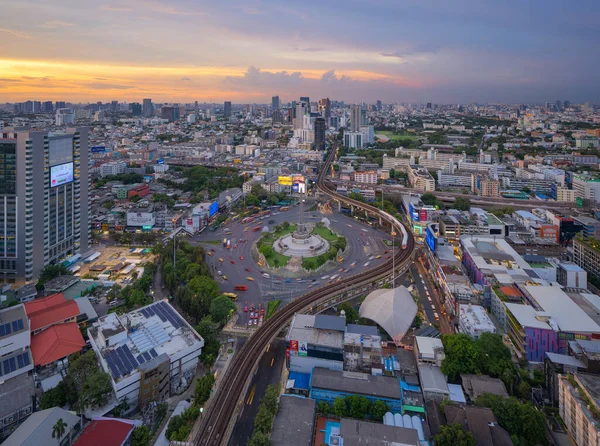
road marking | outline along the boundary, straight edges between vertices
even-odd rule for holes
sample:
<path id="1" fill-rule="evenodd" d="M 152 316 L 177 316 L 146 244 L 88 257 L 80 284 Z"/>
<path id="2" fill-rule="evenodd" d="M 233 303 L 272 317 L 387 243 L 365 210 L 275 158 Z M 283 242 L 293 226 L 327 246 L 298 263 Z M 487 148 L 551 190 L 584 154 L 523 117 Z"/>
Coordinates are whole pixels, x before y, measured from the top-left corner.
<path id="1" fill-rule="evenodd" d="M 254 396 L 256 391 L 256 383 L 252 388 L 249 395 L 247 402 L 248 405 L 251 405 L 253 401 Z"/>
<path id="2" fill-rule="evenodd" d="M 274 356 L 271 361 L 270 367 L 271 366 L 272 367 L 274 363 Z"/>
<path id="3" fill-rule="evenodd" d="M 269 344 L 266 350 L 266 352 L 269 352 L 271 344 Z"/>

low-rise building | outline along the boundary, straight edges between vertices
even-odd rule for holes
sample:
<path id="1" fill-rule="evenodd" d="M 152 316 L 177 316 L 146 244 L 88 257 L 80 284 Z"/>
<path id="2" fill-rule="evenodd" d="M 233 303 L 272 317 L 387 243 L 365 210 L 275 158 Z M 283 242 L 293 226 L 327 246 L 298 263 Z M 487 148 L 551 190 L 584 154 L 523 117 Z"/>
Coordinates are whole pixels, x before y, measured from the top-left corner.
<path id="1" fill-rule="evenodd" d="M 591 276 L 600 277 L 600 243 L 594 239 L 586 238 L 578 235 L 573 241 L 573 261 Z"/>
<path id="2" fill-rule="evenodd" d="M 427 170 L 416 166 L 409 165 L 407 169 L 409 182 L 410 186 L 416 190 L 420 192 L 431 192 L 435 191 L 435 180 Z"/>
<path id="3" fill-rule="evenodd" d="M 441 339 L 421 336 L 415 336 L 414 351 L 416 359 L 418 363 L 434 365 L 441 368 L 442 361 L 445 359 L 444 348 Z"/>
<path id="4" fill-rule="evenodd" d="M 478 339 L 482 333 L 495 333 L 496 329 L 495 326 L 482 306 L 467 304 L 459 304 L 458 308 L 459 330 L 462 333 L 466 334 L 475 339 Z"/>
<path id="5" fill-rule="evenodd" d="M 377 184 L 377 172 L 375 171 L 358 171 L 354 172 L 354 180 L 356 183 L 367 184 Z"/>
<path id="6" fill-rule="evenodd" d="M 574 374 L 564 375 L 559 377 L 559 413 L 561 418 L 564 422 L 567 430 L 578 446 L 597 446 L 600 442 L 600 422 L 599 418 L 600 408 L 600 381 L 597 375 L 593 375 L 584 373 L 576 373 Z"/>

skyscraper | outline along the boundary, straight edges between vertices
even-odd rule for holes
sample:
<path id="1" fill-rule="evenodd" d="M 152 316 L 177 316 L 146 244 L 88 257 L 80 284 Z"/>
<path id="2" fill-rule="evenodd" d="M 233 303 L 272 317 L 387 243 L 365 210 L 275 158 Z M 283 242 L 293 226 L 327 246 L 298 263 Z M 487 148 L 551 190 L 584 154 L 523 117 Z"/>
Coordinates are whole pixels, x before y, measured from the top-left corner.
<path id="1" fill-rule="evenodd" d="M 327 98 L 321 98 L 319 102 L 319 111 L 324 118 L 327 119 L 331 117 L 331 101 Z"/>
<path id="2" fill-rule="evenodd" d="M 272 106 L 271 104 L 272 111 L 279 110 L 280 108 L 280 101 L 279 96 L 273 96 L 272 99 Z"/>
<path id="3" fill-rule="evenodd" d="M 170 122 L 174 122 L 178 120 L 179 118 L 180 112 L 179 107 L 174 107 L 165 106 L 161 107 L 161 118 L 164 119 L 168 120 Z"/>
<path id="4" fill-rule="evenodd" d="M 142 106 L 140 103 L 134 102 L 132 103 L 130 103 L 130 108 L 133 116 L 138 116 L 142 115 Z"/>
<path id="5" fill-rule="evenodd" d="M 318 151 L 325 151 L 325 140 L 326 122 L 324 118 L 318 117 L 315 121 L 315 136 L 314 134 L 315 149 Z"/>
<path id="6" fill-rule="evenodd" d="M 231 117 L 232 110 L 231 103 L 230 101 L 225 101 L 224 104 L 224 117 L 227 118 Z"/>
<path id="7" fill-rule="evenodd" d="M 68 128 L 66 134 L 55 135 L 46 131 L 24 131 L 6 127 L 0 135 L 0 234 L 0 283 L 22 284 L 35 281 L 44 267 L 51 263 L 57 263 L 70 255 L 88 252 L 90 233 L 88 196 L 91 184 L 88 175 L 89 157 L 88 128 Z"/>
<path id="8" fill-rule="evenodd" d="M 304 113 L 309 114 L 310 114 L 311 108 L 310 101 L 309 97 L 300 97 L 300 102 L 306 103 L 305 104 L 305 106 Z"/>
<path id="9" fill-rule="evenodd" d="M 142 108 L 143 112 L 143 116 L 147 117 L 151 117 L 153 114 L 153 106 L 152 101 L 150 98 L 147 98 L 143 99 L 143 104 Z"/>
<path id="10" fill-rule="evenodd" d="M 362 117 L 361 106 L 356 104 L 352 104 L 350 111 L 350 131 L 355 132 L 359 131 L 362 124 Z"/>

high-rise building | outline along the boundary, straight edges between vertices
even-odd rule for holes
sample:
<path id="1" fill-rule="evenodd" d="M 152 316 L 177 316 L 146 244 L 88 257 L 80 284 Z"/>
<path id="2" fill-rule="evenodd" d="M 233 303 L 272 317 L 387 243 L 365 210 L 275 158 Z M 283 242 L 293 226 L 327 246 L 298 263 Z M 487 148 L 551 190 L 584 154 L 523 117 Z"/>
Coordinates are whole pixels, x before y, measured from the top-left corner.
<path id="1" fill-rule="evenodd" d="M 134 102 L 132 103 L 130 103 L 130 108 L 133 116 L 138 116 L 142 115 L 142 106 L 140 103 Z"/>
<path id="2" fill-rule="evenodd" d="M 90 234 L 88 194 L 91 186 L 88 174 L 89 156 L 88 128 L 68 128 L 65 134 L 55 134 L 45 131 L 26 131 L 6 127 L 0 137 L 0 236 L 0 282 L 18 284 L 33 282 L 46 265 L 58 262 L 72 254 L 88 252 Z"/>
<path id="3" fill-rule="evenodd" d="M 51 113 L 53 110 L 53 105 L 52 101 L 47 101 L 42 104 L 42 112 Z"/>
<path id="4" fill-rule="evenodd" d="M 280 101 L 279 96 L 273 96 L 272 99 L 272 106 L 271 104 L 272 111 L 279 110 L 280 108 Z"/>
<path id="5" fill-rule="evenodd" d="M 314 128 L 315 126 L 315 136 L 314 134 L 315 149 L 319 151 L 325 151 L 325 140 L 326 122 L 324 118 L 316 118 Z"/>
<path id="6" fill-rule="evenodd" d="M 143 104 L 142 108 L 143 112 L 143 116 L 147 117 L 151 117 L 153 114 L 153 106 L 152 101 L 150 98 L 147 98 L 143 99 Z"/>
<path id="7" fill-rule="evenodd" d="M 75 120 L 75 114 L 73 109 L 69 108 L 61 108 L 56 110 L 55 119 L 55 124 L 58 126 L 70 125 L 74 124 Z"/>
<path id="8" fill-rule="evenodd" d="M 302 102 L 305 104 L 305 108 L 304 111 L 306 114 L 310 114 L 311 110 L 311 106 L 309 97 L 300 97 L 300 102 Z"/>
<path id="9" fill-rule="evenodd" d="M 376 105 L 377 111 L 382 111 L 382 102 L 381 100 L 377 100 Z"/>
<path id="10" fill-rule="evenodd" d="M 327 98 L 321 98 L 319 102 L 319 111 L 323 117 L 327 120 L 331 117 L 331 101 Z"/>
<path id="11" fill-rule="evenodd" d="M 358 132 L 363 124 L 362 119 L 362 109 L 360 105 L 352 104 L 350 111 L 350 132 Z"/>
<path id="12" fill-rule="evenodd" d="M 119 104 L 117 100 L 112 100 L 111 103 L 110 107 L 111 111 L 117 111 L 119 107 Z"/>
<path id="13" fill-rule="evenodd" d="M 227 118 L 231 117 L 232 111 L 232 106 L 230 101 L 225 101 L 224 104 L 224 117 Z"/>
<path id="14" fill-rule="evenodd" d="M 174 107 L 164 106 L 162 107 L 161 108 L 161 118 L 164 119 L 168 120 L 170 122 L 174 122 L 178 120 L 179 118 L 179 114 L 180 112 L 179 107 Z"/>
<path id="15" fill-rule="evenodd" d="M 62 108 L 66 108 L 66 102 L 64 101 L 57 101 L 56 100 L 54 109 L 56 110 Z"/>

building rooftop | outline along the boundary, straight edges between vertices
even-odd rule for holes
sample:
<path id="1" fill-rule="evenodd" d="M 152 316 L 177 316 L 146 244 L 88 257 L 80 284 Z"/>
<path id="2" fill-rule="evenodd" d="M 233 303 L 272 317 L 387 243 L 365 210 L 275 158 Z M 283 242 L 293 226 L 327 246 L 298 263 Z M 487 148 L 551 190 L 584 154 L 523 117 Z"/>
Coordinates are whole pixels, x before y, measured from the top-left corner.
<path id="1" fill-rule="evenodd" d="M 49 443 L 52 439 L 53 427 L 60 418 L 67 426 L 65 433 L 66 436 L 71 428 L 79 422 L 79 417 L 74 413 L 63 409 L 59 407 L 51 408 L 32 413 L 10 436 L 3 444 L 7 446 L 37 446 Z"/>
<path id="2" fill-rule="evenodd" d="M 443 352 L 443 344 L 441 339 L 432 337 L 419 336 L 415 336 L 415 342 L 418 349 L 419 353 L 422 357 L 433 359 L 435 355 L 435 350 L 440 348 Z"/>
<path id="3" fill-rule="evenodd" d="M 316 388 L 332 390 L 346 393 L 400 400 L 402 399 L 400 384 L 399 380 L 394 377 L 378 376 L 355 372 L 350 372 L 336 371 L 318 367 L 313 368 L 311 380 L 311 388 Z"/>
<path id="4" fill-rule="evenodd" d="M 344 332 L 346 325 L 346 321 L 345 317 L 334 316 L 328 315 L 315 315 L 314 327 L 317 329 L 332 330 Z"/>
<path id="5" fill-rule="evenodd" d="M 536 311 L 533 307 L 525 304 L 510 303 L 506 302 L 505 306 L 515 318 L 521 326 L 526 327 L 543 329 L 547 330 L 551 330 L 553 329 L 547 320 L 548 318 L 548 314 Z"/>
<path id="6" fill-rule="evenodd" d="M 354 333 L 372 336 L 378 336 L 379 334 L 377 327 L 373 326 L 366 325 L 352 324 L 347 324 L 346 329 L 346 333 Z"/>
<path id="7" fill-rule="evenodd" d="M 583 363 L 573 356 L 560 354 L 549 352 L 545 352 L 546 357 L 552 362 L 556 364 L 560 364 L 569 366 L 574 367 L 585 369 L 587 367 Z"/>
<path id="8" fill-rule="evenodd" d="M 116 382 L 138 371 L 138 366 L 159 356 L 165 354 L 171 358 L 181 352 L 191 348 L 200 343 L 201 348 L 205 342 L 193 329 L 173 308 L 167 301 L 159 301 L 118 317 L 114 312 L 100 318 L 88 331 L 90 340 L 95 343 L 101 353 L 100 361 L 104 370 L 110 373 Z"/>
<path id="9" fill-rule="evenodd" d="M 57 323 L 61 323 L 65 320 L 77 317 L 80 313 L 79 307 L 75 301 L 67 301 L 62 293 L 56 293 L 44 298 L 38 299 L 25 303 L 25 309 L 30 320 L 31 330 L 34 331 Z"/>
<path id="10" fill-rule="evenodd" d="M 12 413 L 32 403 L 32 398 L 35 394 L 35 388 L 33 376 L 27 373 L 22 373 L 1 383 L 0 385 L 0 401 L 2 401 L 2 413 L 7 414 Z"/>
<path id="11" fill-rule="evenodd" d="M 274 446 L 287 446 L 292 444 L 302 446 L 310 446 L 312 443 L 312 438 L 315 412 L 316 400 L 292 395 L 281 395 L 279 403 L 279 409 L 274 422 L 271 438 L 271 444 Z"/>
<path id="12" fill-rule="evenodd" d="M 482 331 L 495 332 L 495 326 L 488 315 L 486 311 L 482 306 L 467 304 L 459 304 L 459 315 L 460 321 L 467 329 L 477 331 Z"/>
<path id="13" fill-rule="evenodd" d="M 76 322 L 54 325 L 31 337 L 31 351 L 33 358 L 34 366 L 44 366 L 69 355 L 80 351 L 86 343 L 83 337 Z"/>
<path id="14" fill-rule="evenodd" d="M 502 380 L 485 375 L 481 375 L 461 374 L 462 387 L 472 400 L 475 401 L 478 397 L 484 393 L 489 393 L 500 396 L 507 397 L 508 399 L 508 394 L 505 386 Z"/>
<path id="15" fill-rule="evenodd" d="M 296 314 L 292 320 L 286 339 L 291 340 L 305 341 L 309 344 L 313 345 L 339 348 L 343 348 L 343 341 L 344 333 L 336 328 L 332 329 L 319 329 L 315 328 L 316 316 L 312 315 Z M 329 316 L 333 318 L 345 321 L 345 319 L 334 316 Z"/>
<path id="16" fill-rule="evenodd" d="M 342 437 L 344 446 L 361 446 L 365 445 L 374 446 L 402 445 L 403 446 L 416 446 L 420 445 L 417 430 L 402 427 L 390 426 L 361 420 L 342 418 L 340 421 L 340 436 Z"/>
<path id="17" fill-rule="evenodd" d="M 17 305 L 1 310 L 0 311 L 0 339 L 4 338 L 29 329 L 29 322 L 24 305 Z"/>
<path id="18" fill-rule="evenodd" d="M 449 396 L 449 391 L 447 385 L 446 378 L 439 368 L 435 366 L 426 364 L 418 364 L 418 372 L 423 392 L 430 392 L 443 393 Z"/>
<path id="19" fill-rule="evenodd" d="M 569 297 L 560 287 L 546 286 L 525 286 L 524 288 L 528 294 L 532 297 L 535 303 L 557 323 L 561 331 L 571 332 L 600 333 L 600 326 L 595 322 L 578 306 Z"/>
<path id="20" fill-rule="evenodd" d="M 127 440 L 136 426 L 135 422 L 131 420 L 121 419 L 107 419 L 100 419 L 92 420 L 90 424 L 86 427 L 74 443 L 74 446 L 98 446 L 103 445 L 112 446 L 110 445 L 119 446 L 127 443 Z"/>

